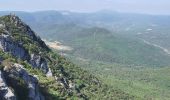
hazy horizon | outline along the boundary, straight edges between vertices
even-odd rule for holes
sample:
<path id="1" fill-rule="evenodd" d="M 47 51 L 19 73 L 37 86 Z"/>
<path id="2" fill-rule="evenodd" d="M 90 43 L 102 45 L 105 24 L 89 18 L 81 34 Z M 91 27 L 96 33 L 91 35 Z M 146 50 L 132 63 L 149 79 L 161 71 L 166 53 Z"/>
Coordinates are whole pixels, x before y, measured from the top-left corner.
<path id="1" fill-rule="evenodd" d="M 84 1 L 76 0 L 49 0 L 51 1 L 39 0 L 16 0 L 11 1 L 9 0 L 2 0 L 4 1 L 0 1 L 0 7 L 1 5 L 0 11 L 24 11 L 28 12 L 43 11 L 51 10 L 62 11 L 82 12 L 86 12 L 84 13 L 91 12 L 95 12 L 103 10 L 107 10 L 119 12 L 128 13 L 138 13 L 145 14 L 164 15 L 170 15 L 170 1 L 166 0 L 162 1 L 163 0 L 156 0 L 158 1 L 153 0 L 147 1 L 149 0 L 129 0 L 125 1 L 121 0 L 88 0 Z"/>

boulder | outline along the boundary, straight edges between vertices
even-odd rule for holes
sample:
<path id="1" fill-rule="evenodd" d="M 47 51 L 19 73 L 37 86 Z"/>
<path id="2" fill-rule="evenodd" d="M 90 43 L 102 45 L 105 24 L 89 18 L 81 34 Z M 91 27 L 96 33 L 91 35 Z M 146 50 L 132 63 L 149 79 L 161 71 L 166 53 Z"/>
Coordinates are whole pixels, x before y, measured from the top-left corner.
<path id="1" fill-rule="evenodd" d="M 35 54 L 31 54 L 30 64 L 35 68 L 41 69 L 44 73 L 47 73 L 49 70 L 46 60 L 39 55 Z"/>
<path id="2" fill-rule="evenodd" d="M 46 74 L 47 77 L 52 77 L 53 75 L 51 69 L 49 68 L 47 73 Z"/>
<path id="3" fill-rule="evenodd" d="M 13 92 L 7 85 L 5 81 L 5 79 L 3 75 L 2 71 L 0 71 L 0 100 L 16 100 L 16 98 Z"/>
<path id="4" fill-rule="evenodd" d="M 16 63 L 12 65 L 11 65 L 10 69 L 9 67 L 5 67 L 4 70 L 7 74 L 9 76 L 18 77 L 24 80 L 24 81 L 27 85 L 29 87 L 27 87 L 29 91 L 28 98 L 29 96 L 29 100 L 44 100 L 44 98 L 40 92 L 39 93 L 38 79 L 35 77 L 31 75 L 26 71 L 22 65 Z"/>

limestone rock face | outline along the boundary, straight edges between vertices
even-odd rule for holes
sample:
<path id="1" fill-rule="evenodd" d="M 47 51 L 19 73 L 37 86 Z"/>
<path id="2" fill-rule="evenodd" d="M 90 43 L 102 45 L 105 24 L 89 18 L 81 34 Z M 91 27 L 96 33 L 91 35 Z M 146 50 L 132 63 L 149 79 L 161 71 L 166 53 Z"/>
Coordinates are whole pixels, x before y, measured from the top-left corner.
<path id="1" fill-rule="evenodd" d="M 22 47 L 23 46 L 19 44 L 14 42 L 10 36 L 8 35 L 3 34 L 1 35 L 0 36 L 0 50 L 1 48 L 4 52 L 8 52 L 10 53 L 14 56 L 21 59 L 26 60 L 35 68 L 37 68 L 43 70 L 44 73 L 47 73 L 48 71 L 48 66 L 46 60 L 39 55 L 33 54 L 31 54 L 31 58 L 27 50 L 26 50 Z"/>
<path id="2" fill-rule="evenodd" d="M 3 34 L 1 35 L 0 36 L 0 50 L 1 48 L 4 52 L 8 52 L 10 53 L 14 56 L 21 59 L 26 60 L 35 68 L 41 69 L 44 73 L 47 73 L 48 71 L 48 66 L 46 60 L 39 55 L 33 54 L 31 54 L 31 58 L 27 50 L 25 50 L 22 46 L 22 45 L 15 43 L 9 35 L 5 35 Z"/>
<path id="3" fill-rule="evenodd" d="M 48 65 L 46 59 L 39 53 L 44 50 L 48 51 L 49 49 L 46 44 L 42 41 L 28 25 L 23 22 L 22 22 L 20 18 L 16 16 L 11 14 L 3 17 L 0 20 L 0 51 L 1 49 L 4 53 L 8 53 L 10 54 L 15 58 L 25 61 L 30 64 L 34 68 L 41 69 L 45 74 L 48 73 L 48 76 L 52 76 L 52 74 L 51 70 L 49 71 Z M 28 100 L 44 100 L 44 98 L 40 92 L 39 93 L 39 88 L 38 79 L 34 76 L 29 74 L 23 66 L 14 62 L 13 63 L 15 64 L 5 65 L 4 66 L 3 70 L 0 70 L 0 100 L 16 100 L 16 98 L 18 98 L 16 94 L 25 95 L 22 97 L 27 97 L 28 94 Z M 22 87 L 23 93 L 18 93 L 18 88 Z M 0 64 L 2 64 L 3 60 L 6 60 L 2 57 L 0 57 Z M 32 45 L 36 47 L 31 48 Z M 42 49 L 40 50 L 34 50 L 36 49 Z M 10 90 L 9 86 L 10 87 L 12 88 Z"/>
<path id="4" fill-rule="evenodd" d="M 0 71 L 0 100 L 16 100 L 16 98 L 13 92 L 7 85 L 5 81 L 5 79 L 3 75 L 2 71 Z"/>
<path id="5" fill-rule="evenodd" d="M 5 52 L 10 52 L 12 55 L 22 59 L 26 59 L 28 56 L 28 54 L 24 48 L 20 45 L 14 42 L 10 36 L 8 35 L 3 34 L 1 35 L 0 36 L 0 49 L 1 49 Z"/>
<path id="6" fill-rule="evenodd" d="M 22 79 L 26 83 L 28 87 L 27 87 L 29 91 L 28 93 L 29 100 L 44 100 L 44 98 L 40 92 L 39 91 L 38 81 L 37 78 L 31 75 L 29 75 L 29 73 L 24 69 L 22 65 L 16 63 L 12 65 L 11 65 L 10 69 L 9 67 L 5 67 L 4 70 L 7 74 L 8 76 L 13 77 L 17 77 Z"/>
<path id="7" fill-rule="evenodd" d="M 28 25 L 21 21 L 21 20 L 18 16 L 12 15 L 8 15 L 5 17 L 9 20 L 8 21 L 0 20 L 0 49 L 4 51 L 5 52 L 7 52 L 14 56 L 14 57 L 19 58 L 23 60 L 25 60 L 32 65 L 32 67 L 40 69 L 45 73 L 47 73 L 49 68 L 48 69 L 47 61 L 42 57 L 36 53 L 37 54 L 32 54 L 32 51 L 31 54 L 29 49 L 25 47 L 25 43 L 27 42 L 21 41 L 24 39 L 19 38 L 20 35 L 20 37 L 27 36 L 27 38 L 31 39 L 33 43 L 34 41 L 38 47 L 48 50 L 50 50 L 49 49 L 45 43 L 39 38 L 41 37 L 36 36 L 35 32 L 31 30 L 31 29 Z M 19 37 L 15 37 L 15 36 L 19 30 L 18 36 Z M 16 29 L 17 31 L 17 32 L 15 31 Z M 28 43 L 27 45 L 29 45 Z M 23 33 L 23 36 L 22 35 Z"/>
<path id="8" fill-rule="evenodd" d="M 47 73 L 48 71 L 48 66 L 46 60 L 39 55 L 33 54 L 31 54 L 31 56 L 30 63 L 33 67 L 38 68 L 42 70 L 43 70 L 44 73 Z"/>
<path id="9" fill-rule="evenodd" d="M 23 22 L 22 22 L 20 18 L 16 16 L 11 14 L 3 17 L 0 20 L 0 48 L 4 53 L 8 53 L 12 55 L 13 57 L 21 59 L 22 61 L 26 61 L 28 63 L 34 68 L 36 68 L 42 70 L 48 76 L 52 76 L 52 72 L 51 71 L 48 67 L 48 65 L 45 57 L 42 57 L 41 52 L 41 50 L 37 50 L 37 52 L 36 53 L 35 47 L 34 48 L 30 50 L 30 46 L 34 46 L 38 47 L 36 49 L 40 49 L 48 51 L 49 50 L 50 50 L 44 42 L 35 33 L 28 25 Z M 31 75 L 25 70 L 23 66 L 16 63 L 12 65 L 4 68 L 4 70 L 0 70 L 3 72 L 5 77 L 3 78 L 1 74 L 0 78 L 1 82 L 0 84 L 1 88 L 0 92 L 1 96 L 0 97 L 5 97 L 1 99 L 4 100 L 14 100 L 16 99 L 14 94 L 16 93 L 15 90 L 17 89 L 14 89 L 14 93 L 10 90 L 6 84 L 7 83 L 10 87 L 18 87 L 10 84 L 12 84 L 19 83 L 19 85 L 17 86 L 23 85 L 27 85 L 23 87 L 27 87 L 29 92 L 29 96 L 28 96 L 30 100 L 44 100 L 44 98 L 39 91 L 38 79 L 35 77 Z M 2 63 L 3 59 L 4 58 L 0 57 L 0 64 Z M 20 78 L 22 82 L 20 83 Z M 6 79 L 6 83 L 5 82 Z"/>

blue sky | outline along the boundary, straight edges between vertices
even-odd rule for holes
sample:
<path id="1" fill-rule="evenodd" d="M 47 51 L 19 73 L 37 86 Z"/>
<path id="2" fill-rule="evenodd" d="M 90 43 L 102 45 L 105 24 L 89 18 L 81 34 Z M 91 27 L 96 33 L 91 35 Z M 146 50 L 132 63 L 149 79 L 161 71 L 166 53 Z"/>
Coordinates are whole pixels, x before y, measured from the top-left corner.
<path id="1" fill-rule="evenodd" d="M 79 12 L 93 12 L 101 10 L 110 10 L 122 12 L 142 13 L 153 14 L 166 14 L 170 15 L 170 0 L 0 0 L 0 10 L 2 11 L 7 10 L 11 10 L 28 11 L 47 10 L 67 10 Z"/>

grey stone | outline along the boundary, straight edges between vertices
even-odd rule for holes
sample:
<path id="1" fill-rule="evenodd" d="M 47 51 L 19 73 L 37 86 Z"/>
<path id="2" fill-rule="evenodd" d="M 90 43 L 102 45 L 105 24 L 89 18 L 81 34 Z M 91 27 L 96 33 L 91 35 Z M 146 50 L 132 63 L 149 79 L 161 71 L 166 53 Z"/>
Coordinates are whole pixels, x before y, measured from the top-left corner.
<path id="1" fill-rule="evenodd" d="M 5 81 L 5 79 L 3 75 L 2 71 L 0 71 L 0 100 L 16 100 L 16 98 L 13 92 L 12 91 L 7 85 Z"/>
<path id="2" fill-rule="evenodd" d="M 30 63 L 33 67 L 38 68 L 42 70 L 43 70 L 44 73 L 47 73 L 49 69 L 47 64 L 46 60 L 39 55 L 33 54 L 31 54 L 31 56 Z"/>
<path id="3" fill-rule="evenodd" d="M 49 68 L 47 73 L 46 74 L 47 77 L 52 77 L 53 75 L 51 69 Z"/>
<path id="4" fill-rule="evenodd" d="M 24 69 L 22 65 L 16 63 L 12 65 L 11 68 L 6 68 L 5 66 L 4 71 L 8 72 L 8 75 L 11 75 L 9 76 L 13 75 L 13 76 L 22 78 L 27 85 L 29 90 L 29 96 L 28 94 L 29 100 L 44 100 L 44 98 L 40 92 L 39 91 L 38 81 L 37 78 L 31 75 L 29 75 L 29 73 Z"/>
<path id="5" fill-rule="evenodd" d="M 1 34 L 0 37 L 0 50 L 1 48 L 4 52 L 8 52 L 12 54 L 12 55 L 22 59 L 26 59 L 27 55 L 27 53 L 23 47 L 13 41 L 11 37 L 9 35 Z"/>

